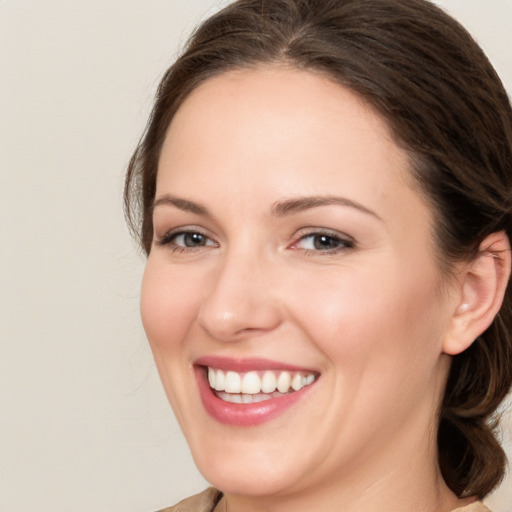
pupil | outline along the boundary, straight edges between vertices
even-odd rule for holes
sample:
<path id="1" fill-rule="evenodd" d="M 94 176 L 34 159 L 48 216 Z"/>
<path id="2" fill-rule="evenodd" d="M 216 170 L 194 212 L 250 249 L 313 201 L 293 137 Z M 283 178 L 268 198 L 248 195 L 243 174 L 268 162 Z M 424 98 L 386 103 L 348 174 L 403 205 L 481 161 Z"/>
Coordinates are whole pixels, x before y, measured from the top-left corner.
<path id="1" fill-rule="evenodd" d="M 338 243 L 336 239 L 332 237 L 324 235 L 321 235 L 316 237 L 314 243 L 315 249 L 332 249 L 337 247 Z"/>
<path id="2" fill-rule="evenodd" d="M 205 241 L 204 238 L 205 238 L 202 234 L 196 233 L 189 233 L 185 235 L 184 240 L 186 246 L 188 247 L 199 246 L 204 245 Z"/>

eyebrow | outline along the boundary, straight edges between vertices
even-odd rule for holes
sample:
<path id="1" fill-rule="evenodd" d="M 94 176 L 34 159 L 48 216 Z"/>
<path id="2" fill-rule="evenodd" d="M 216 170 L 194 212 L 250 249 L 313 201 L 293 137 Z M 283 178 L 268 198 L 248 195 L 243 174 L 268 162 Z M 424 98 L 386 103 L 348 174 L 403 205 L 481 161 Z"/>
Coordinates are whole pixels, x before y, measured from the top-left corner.
<path id="1" fill-rule="evenodd" d="M 310 196 L 298 198 L 292 198 L 287 200 L 275 202 L 272 206 L 272 215 L 279 217 L 286 216 L 317 207 L 335 205 L 353 208 L 365 214 L 370 215 L 380 220 L 382 220 L 378 214 L 362 205 L 359 203 L 344 197 L 328 195 L 330 196 Z"/>
<path id="2" fill-rule="evenodd" d="M 353 208 L 363 213 L 374 217 L 382 221 L 378 214 L 355 201 L 343 197 L 330 195 L 328 196 L 309 196 L 297 198 L 293 198 L 273 203 L 271 210 L 271 214 L 276 217 L 283 217 L 318 207 L 335 205 Z M 181 210 L 202 216 L 211 216 L 207 208 L 199 204 L 189 200 L 166 194 L 153 201 L 152 210 L 162 205 L 173 206 Z"/>
<path id="3" fill-rule="evenodd" d="M 192 201 L 180 198 L 167 194 L 165 194 L 154 201 L 151 210 L 152 212 L 157 207 L 162 205 L 173 206 L 183 211 L 189 212 L 197 215 L 204 216 L 209 216 L 209 211 L 205 207 L 196 203 Z"/>

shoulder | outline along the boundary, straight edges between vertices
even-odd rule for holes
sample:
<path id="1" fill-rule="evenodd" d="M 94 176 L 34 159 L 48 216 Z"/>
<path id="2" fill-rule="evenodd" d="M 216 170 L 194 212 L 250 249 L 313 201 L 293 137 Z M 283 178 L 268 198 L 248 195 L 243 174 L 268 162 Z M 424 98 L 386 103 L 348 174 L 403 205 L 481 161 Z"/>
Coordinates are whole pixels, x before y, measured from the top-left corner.
<path id="1" fill-rule="evenodd" d="M 461 508 L 458 508 L 452 512 L 492 512 L 481 502 L 479 501 L 466 506 L 465 506 Z"/>
<path id="2" fill-rule="evenodd" d="M 222 493 L 214 488 L 209 488 L 198 494 L 189 497 L 181 501 L 173 506 L 162 509 L 157 512 L 212 512 L 215 507 L 222 497 Z"/>

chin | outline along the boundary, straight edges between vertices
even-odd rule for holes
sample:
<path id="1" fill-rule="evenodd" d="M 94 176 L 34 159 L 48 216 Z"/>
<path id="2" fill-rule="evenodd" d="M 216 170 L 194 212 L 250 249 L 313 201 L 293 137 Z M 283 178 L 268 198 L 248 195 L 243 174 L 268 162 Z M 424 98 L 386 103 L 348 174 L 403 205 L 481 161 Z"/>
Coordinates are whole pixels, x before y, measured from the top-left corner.
<path id="1" fill-rule="evenodd" d="M 248 496 L 258 496 L 286 494 L 287 490 L 292 490 L 302 479 L 300 467 L 296 462 L 292 464 L 292 460 L 283 460 L 283 457 L 276 457 L 271 449 L 266 456 L 260 448 L 255 450 L 232 447 L 231 454 L 227 453 L 219 456 L 216 448 L 210 456 L 204 449 L 198 457 L 192 452 L 196 464 L 203 477 L 214 487 L 228 494 Z"/>
<path id="2" fill-rule="evenodd" d="M 227 494 L 247 496 L 274 496 L 284 493 L 291 487 L 290 474 L 286 477 L 278 472 L 273 472 L 266 469 L 256 468 L 245 463 L 242 470 L 238 469 L 236 470 L 226 467 L 222 467 L 215 471 L 210 468 L 203 470 L 199 468 L 204 478 L 214 487 Z"/>

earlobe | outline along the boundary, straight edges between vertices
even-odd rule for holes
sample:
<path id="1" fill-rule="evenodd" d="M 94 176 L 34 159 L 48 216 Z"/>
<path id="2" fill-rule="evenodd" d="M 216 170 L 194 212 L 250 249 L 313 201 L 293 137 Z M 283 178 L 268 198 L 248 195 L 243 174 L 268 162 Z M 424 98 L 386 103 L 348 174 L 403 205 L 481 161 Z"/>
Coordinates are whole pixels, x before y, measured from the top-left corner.
<path id="1" fill-rule="evenodd" d="M 498 232 L 490 235 L 483 240 L 475 257 L 466 267 L 460 283 L 460 297 L 452 319 L 450 330 L 444 341 L 443 349 L 446 354 L 453 355 L 459 354 L 468 348 L 478 336 L 482 334 L 491 324 L 501 307 L 511 272 L 511 253 L 509 240 L 505 232 Z"/>

